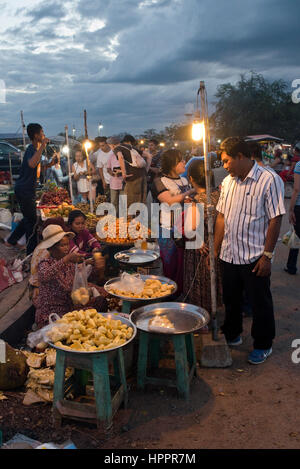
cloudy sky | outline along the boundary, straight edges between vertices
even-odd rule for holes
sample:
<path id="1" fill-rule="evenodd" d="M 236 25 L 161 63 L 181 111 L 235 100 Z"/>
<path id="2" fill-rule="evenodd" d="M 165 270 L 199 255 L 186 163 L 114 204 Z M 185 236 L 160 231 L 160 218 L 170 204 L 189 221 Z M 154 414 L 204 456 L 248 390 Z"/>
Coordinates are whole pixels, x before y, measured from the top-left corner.
<path id="1" fill-rule="evenodd" d="M 283 78 L 289 82 L 300 77 L 299 44 L 299 22 L 300 6 L 298 0 L 163 0 L 25 0 L 0 0 L 0 79 L 6 83 L 6 103 L 0 103 L 0 132 L 18 131 L 20 110 L 24 110 L 25 122 L 41 122 L 50 136 L 63 130 L 67 123 L 71 129 L 74 122 L 78 136 L 83 130 L 83 109 L 87 109 L 90 136 L 96 136 L 99 121 L 104 125 L 103 133 L 108 135 L 126 130 L 137 134 L 148 128 L 160 129 L 167 125 L 184 121 L 184 115 L 194 105 L 196 92 L 200 80 L 205 80 L 211 106 L 218 85 L 225 82 L 235 82 L 241 73 L 254 70 L 271 79 Z"/>

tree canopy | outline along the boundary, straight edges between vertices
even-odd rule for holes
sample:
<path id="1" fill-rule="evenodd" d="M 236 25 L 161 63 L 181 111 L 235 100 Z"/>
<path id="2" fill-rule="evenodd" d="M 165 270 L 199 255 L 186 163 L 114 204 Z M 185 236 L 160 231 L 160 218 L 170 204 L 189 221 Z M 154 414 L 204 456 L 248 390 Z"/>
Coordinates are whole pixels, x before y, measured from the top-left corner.
<path id="1" fill-rule="evenodd" d="M 216 109 L 211 118 L 214 131 L 218 138 L 224 138 L 228 136 L 241 135 L 270 134 L 294 142 L 300 139 L 300 106 L 293 103 L 291 97 L 291 91 L 288 91 L 289 86 L 284 80 L 276 80 L 272 82 L 267 81 L 262 75 L 252 72 L 249 76 L 243 74 L 240 79 L 235 85 L 228 83 L 220 85 L 215 96 L 218 100 L 216 104 Z"/>

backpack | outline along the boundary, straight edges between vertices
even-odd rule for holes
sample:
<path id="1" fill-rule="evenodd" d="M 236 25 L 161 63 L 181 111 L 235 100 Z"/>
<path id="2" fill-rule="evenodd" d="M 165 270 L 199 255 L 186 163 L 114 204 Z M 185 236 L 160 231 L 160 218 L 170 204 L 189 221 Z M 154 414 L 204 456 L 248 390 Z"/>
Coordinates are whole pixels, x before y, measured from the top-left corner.
<path id="1" fill-rule="evenodd" d="M 142 156 L 133 148 L 130 149 L 121 145 L 122 148 L 125 148 L 130 151 L 132 162 L 133 163 L 130 163 L 127 161 L 130 166 L 140 168 L 146 167 L 146 162 Z"/>

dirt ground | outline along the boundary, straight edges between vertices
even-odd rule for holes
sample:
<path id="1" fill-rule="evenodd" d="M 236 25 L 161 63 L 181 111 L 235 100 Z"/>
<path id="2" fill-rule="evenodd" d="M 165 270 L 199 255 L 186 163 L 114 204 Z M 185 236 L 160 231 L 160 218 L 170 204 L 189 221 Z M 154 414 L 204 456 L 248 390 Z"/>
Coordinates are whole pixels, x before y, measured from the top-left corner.
<path id="1" fill-rule="evenodd" d="M 18 432 L 43 442 L 52 441 L 61 442 L 71 438 L 78 448 L 128 449 L 135 448 L 157 449 L 222 448 L 250 449 L 273 448 L 300 448 L 300 415 L 297 408 L 300 403 L 300 365 L 293 364 L 291 357 L 293 350 L 291 346 L 293 340 L 300 338 L 300 274 L 292 277 L 283 271 L 288 253 L 287 248 L 279 241 L 277 246 L 272 278 L 272 288 L 275 311 L 277 334 L 273 349 L 273 354 L 265 363 L 258 366 L 250 365 L 247 361 L 247 355 L 253 345 L 250 334 L 251 318 L 245 318 L 244 323 L 243 344 L 232 351 L 233 365 L 225 369 L 212 369 L 198 368 L 198 376 L 192 384 L 190 401 L 186 402 L 177 398 L 175 391 L 165 388 L 148 388 L 146 393 L 136 392 L 134 379 L 129 380 L 130 390 L 129 410 L 119 410 L 115 418 L 113 433 L 107 440 L 94 426 L 65 421 L 62 429 L 54 429 L 51 420 L 51 406 L 43 404 L 28 408 L 22 405 L 22 392 L 5 393 L 8 399 L 0 402 L 0 429 L 2 429 L 4 442 Z M 285 216 L 281 233 L 287 232 L 288 224 Z"/>

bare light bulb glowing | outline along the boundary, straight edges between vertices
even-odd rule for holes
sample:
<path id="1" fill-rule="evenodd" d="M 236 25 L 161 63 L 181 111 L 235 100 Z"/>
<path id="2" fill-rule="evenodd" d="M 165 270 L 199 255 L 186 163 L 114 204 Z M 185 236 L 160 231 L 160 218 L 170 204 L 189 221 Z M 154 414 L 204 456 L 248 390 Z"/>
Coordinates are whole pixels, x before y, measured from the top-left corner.
<path id="1" fill-rule="evenodd" d="M 205 132 L 204 126 L 204 122 L 194 121 L 193 125 L 192 126 L 192 139 L 195 141 L 199 141 L 203 139 L 204 135 L 204 130 Z"/>
<path id="2" fill-rule="evenodd" d="M 66 144 L 64 147 L 63 145 L 62 152 L 64 155 L 68 155 L 69 153 L 69 148 Z"/>
<path id="3" fill-rule="evenodd" d="M 90 149 L 91 149 L 92 146 L 90 141 L 86 141 L 84 144 L 84 149 L 85 147 L 86 152 Z"/>

